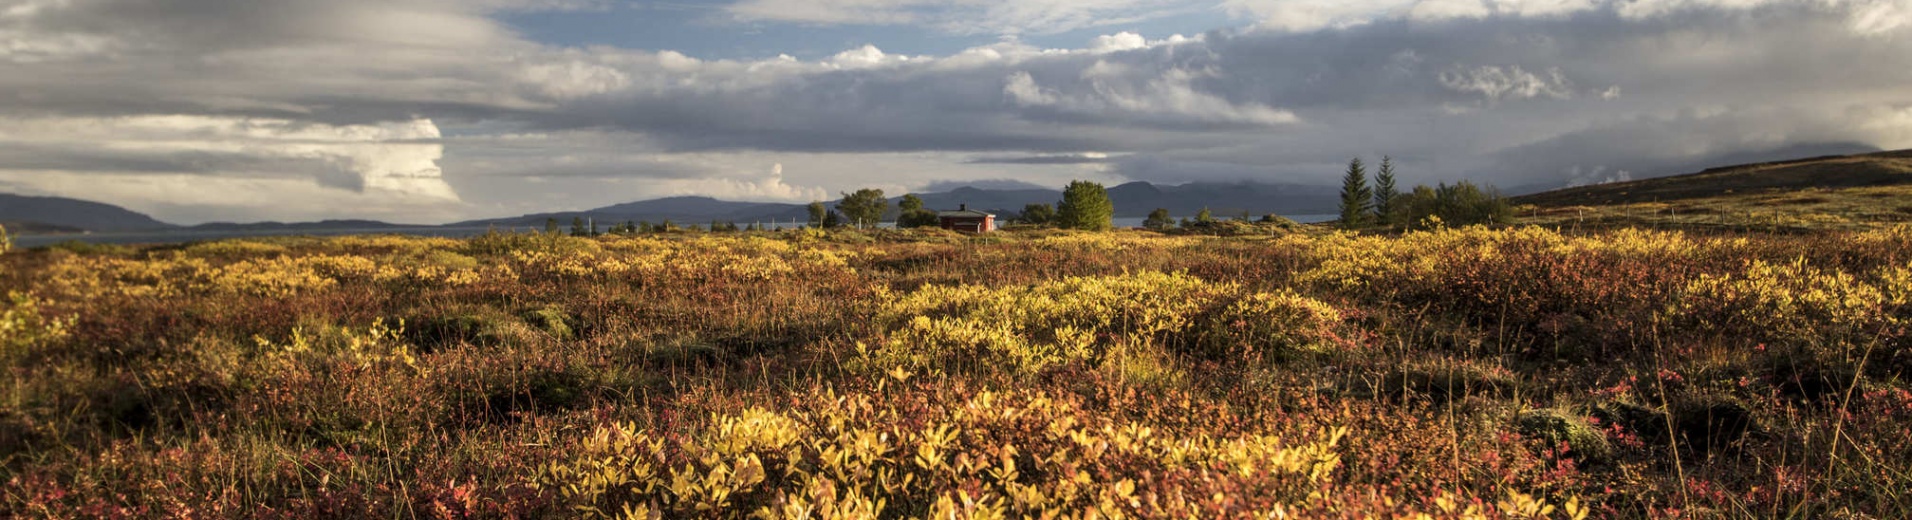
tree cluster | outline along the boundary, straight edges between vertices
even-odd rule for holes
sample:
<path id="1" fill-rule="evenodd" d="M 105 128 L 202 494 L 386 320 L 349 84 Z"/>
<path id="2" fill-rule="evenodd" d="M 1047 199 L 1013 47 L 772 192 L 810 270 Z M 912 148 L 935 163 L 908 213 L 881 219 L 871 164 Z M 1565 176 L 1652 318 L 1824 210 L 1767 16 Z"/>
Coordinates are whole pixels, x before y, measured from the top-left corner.
<path id="1" fill-rule="evenodd" d="M 1397 191 L 1395 170 L 1390 157 L 1384 157 L 1373 187 L 1369 187 L 1364 166 L 1359 157 L 1351 160 L 1343 178 L 1338 224 L 1345 229 L 1357 229 L 1379 224 L 1415 228 L 1427 227 L 1435 222 L 1451 225 L 1496 224 L 1512 223 L 1513 215 L 1511 203 L 1494 188 L 1463 181 L 1450 185 L 1443 182 L 1434 187 L 1418 185 L 1407 193 Z"/>
<path id="2" fill-rule="evenodd" d="M 888 210 L 888 202 L 882 190 L 870 188 L 864 188 L 851 193 L 843 193 L 843 198 L 837 203 L 836 208 L 843 216 L 849 220 L 849 224 L 859 228 L 867 228 L 874 227 L 881 221 L 882 215 Z"/>
<path id="3" fill-rule="evenodd" d="M 898 206 L 901 211 L 897 220 L 897 228 L 934 227 L 940 223 L 936 212 L 925 208 L 922 199 L 914 194 L 906 194 L 899 202 Z"/>

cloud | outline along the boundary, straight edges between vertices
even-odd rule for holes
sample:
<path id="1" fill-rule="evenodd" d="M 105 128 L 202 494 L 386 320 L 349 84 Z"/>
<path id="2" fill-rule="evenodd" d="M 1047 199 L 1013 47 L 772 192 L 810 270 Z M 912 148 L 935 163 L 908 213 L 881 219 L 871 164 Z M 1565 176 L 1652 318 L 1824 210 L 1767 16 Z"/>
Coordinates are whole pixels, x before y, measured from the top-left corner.
<path id="1" fill-rule="evenodd" d="M 706 195 L 731 200 L 794 202 L 804 202 L 829 199 L 829 192 L 821 188 L 796 186 L 788 184 L 784 180 L 782 163 L 773 164 L 766 176 L 756 178 L 734 179 L 714 179 L 692 183 L 679 189 L 679 193 L 690 195 Z"/>
<path id="2" fill-rule="evenodd" d="M 437 127 L 428 119 L 370 125 L 336 126 L 272 119 L 250 119 L 195 116 L 140 116 L 113 118 L 63 118 L 7 119 L 0 123 L 0 172 L 53 169 L 71 172 L 188 174 L 256 178 L 303 178 L 323 186 L 359 193 L 375 192 L 426 200 L 459 201 L 457 194 L 445 183 L 436 161 L 443 155 Z"/>
<path id="3" fill-rule="evenodd" d="M 1140 49 L 1148 47 L 1148 43 L 1145 38 L 1135 32 L 1122 32 L 1112 35 L 1100 35 L 1093 39 L 1088 49 L 1091 53 L 1106 53 Z"/>
<path id="4" fill-rule="evenodd" d="M 1194 81 L 1214 77 L 1219 73 L 1175 68 L 1154 72 L 1139 72 L 1125 65 L 1106 61 L 1099 61 L 1084 69 L 1075 79 L 1076 84 L 1065 87 L 1044 87 L 1027 71 L 1014 72 L 1006 78 L 1003 90 L 1005 97 L 1016 106 L 1077 120 L 1101 120 L 1126 119 L 1140 123 L 1170 126 L 1216 124 L 1254 126 L 1273 126 L 1299 122 L 1294 113 L 1254 102 L 1238 103 L 1196 88 Z"/>
<path id="5" fill-rule="evenodd" d="M 1422 23 L 1500 19 L 1556 20 L 1589 13 L 1610 13 L 1632 21 L 1657 19 L 1686 14 L 1712 14 L 1766 10 L 1778 7 L 1813 10 L 1840 15 L 1849 27 L 1862 33 L 1877 34 L 1893 31 L 1904 25 L 1909 18 L 1903 15 L 1912 10 L 1903 0 L 1481 0 L 1224 0 L 1220 6 L 1232 14 L 1257 20 L 1259 29 L 1288 32 L 1308 32 L 1337 28 L 1346 28 L 1388 20 L 1409 20 Z"/>
<path id="6" fill-rule="evenodd" d="M 1480 66 L 1471 68 L 1459 67 L 1441 73 L 1438 77 L 1444 87 L 1457 92 L 1479 94 L 1490 104 L 1505 100 L 1528 99 L 1543 97 L 1557 99 L 1571 99 L 1573 86 L 1564 76 L 1558 68 L 1549 69 L 1542 75 L 1529 72 L 1517 66 Z"/>
<path id="7" fill-rule="evenodd" d="M 1182 13 L 1201 8 L 1170 0 L 742 0 L 724 8 L 735 19 L 748 22 L 788 22 L 821 25 L 919 26 L 954 34 L 996 34 L 1000 35 L 1051 34 L 1120 23 L 1130 23 Z"/>
<path id="8" fill-rule="evenodd" d="M 1014 38 L 938 56 L 885 52 L 884 40 L 846 46 L 823 58 L 711 59 L 668 50 L 552 46 L 530 41 L 493 17 L 504 11 L 605 8 L 595 2 L 396 0 L 23 0 L 0 10 L 0 148 L 1 182 L 83 196 L 86 178 L 138 183 L 146 191 L 114 190 L 119 200 L 259 200 L 244 207 L 260 216 L 309 213 L 293 197 L 318 197 L 336 214 L 478 214 L 607 203 L 684 191 L 785 200 L 870 186 L 899 190 L 948 178 L 1013 178 L 1057 186 L 1071 178 L 1162 180 L 1272 179 L 1329 184 L 1348 157 L 1393 154 L 1416 183 L 1468 177 L 1512 184 L 1555 183 L 1600 167 L 1648 175 L 1708 158 L 1826 143 L 1911 147 L 1912 69 L 1891 66 L 1912 52 L 1904 0 L 1617 0 L 1235 1 L 1222 5 L 1259 25 L 1152 41 L 1125 24 L 1072 49 L 1042 48 Z M 764 0 L 730 3 L 729 14 L 753 24 L 902 25 L 960 35 L 1075 32 L 1188 8 L 1140 0 L 1073 2 Z M 786 166 L 788 180 L 762 174 L 770 163 Z"/>
<path id="9" fill-rule="evenodd" d="M 993 190 L 1054 190 L 1058 187 L 1045 186 L 1021 180 L 1011 179 L 977 179 L 975 180 L 946 180 L 932 182 L 924 185 L 922 189 L 917 191 L 921 193 L 936 193 L 952 191 L 961 188 L 971 188 Z"/>
<path id="10" fill-rule="evenodd" d="M 1025 164 L 1048 165 L 1081 164 L 1100 164 L 1110 162 L 1111 158 L 1108 154 L 1099 152 L 1082 152 L 1078 153 L 1046 154 L 1011 156 L 987 156 L 971 159 L 965 162 L 972 164 Z"/>

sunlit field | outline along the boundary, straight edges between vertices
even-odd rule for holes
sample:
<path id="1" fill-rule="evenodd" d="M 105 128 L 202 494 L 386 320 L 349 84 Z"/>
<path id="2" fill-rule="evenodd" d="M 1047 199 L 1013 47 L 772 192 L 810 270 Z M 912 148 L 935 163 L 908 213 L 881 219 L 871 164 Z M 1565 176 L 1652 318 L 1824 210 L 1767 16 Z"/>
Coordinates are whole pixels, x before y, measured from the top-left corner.
<path id="1" fill-rule="evenodd" d="M 390 237 L 253 239 L 143 248 L 104 246 L 17 250 L 0 255 L 0 516 L 62 518 L 614 518 L 1893 518 L 1912 510 L 1912 348 L 1912 227 L 1789 235 L 1616 230 L 1576 236 L 1537 228 L 1464 228 L 1375 236 L 1273 228 L 1233 237 L 1027 231 L 968 236 L 938 231 L 706 233 L 589 237 L 500 233 L 466 240 Z"/>

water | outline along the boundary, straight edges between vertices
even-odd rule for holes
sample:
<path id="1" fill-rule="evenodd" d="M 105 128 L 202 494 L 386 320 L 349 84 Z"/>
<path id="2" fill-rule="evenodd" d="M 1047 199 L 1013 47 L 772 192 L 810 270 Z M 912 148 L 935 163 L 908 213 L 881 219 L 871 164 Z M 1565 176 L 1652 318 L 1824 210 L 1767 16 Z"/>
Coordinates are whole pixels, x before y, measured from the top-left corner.
<path id="1" fill-rule="evenodd" d="M 249 237 L 274 236 L 334 236 L 372 234 L 395 234 L 436 237 L 464 238 L 483 234 L 492 229 L 502 232 L 513 231 L 536 231 L 542 228 L 468 227 L 400 227 L 396 228 L 352 228 L 284 230 L 187 230 L 80 234 L 72 235 L 13 235 L 14 246 L 23 248 L 38 247 L 71 241 L 99 244 L 167 244 Z M 1338 216 L 1330 214 L 1299 214 L 1285 216 L 1300 223 L 1333 221 Z M 1116 228 L 1141 227 L 1145 218 L 1114 218 L 1112 222 Z M 766 229 L 782 229 L 802 227 L 803 222 L 763 222 Z M 893 222 L 883 222 L 878 227 L 883 228 L 895 227 Z M 748 222 L 738 222 L 738 226 L 746 226 Z"/>

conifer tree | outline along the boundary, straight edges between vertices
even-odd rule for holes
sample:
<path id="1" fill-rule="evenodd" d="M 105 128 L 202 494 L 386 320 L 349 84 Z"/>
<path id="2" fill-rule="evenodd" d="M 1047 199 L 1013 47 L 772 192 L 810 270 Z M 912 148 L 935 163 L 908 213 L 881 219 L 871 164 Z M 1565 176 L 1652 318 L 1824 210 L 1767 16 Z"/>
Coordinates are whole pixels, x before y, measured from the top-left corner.
<path id="1" fill-rule="evenodd" d="M 1365 169 L 1361 160 L 1357 157 L 1351 160 L 1343 180 L 1339 216 L 1339 224 L 1346 229 L 1354 229 L 1362 227 L 1367 224 L 1373 196 L 1373 192 L 1367 181 Z"/>
<path id="2" fill-rule="evenodd" d="M 1394 200 L 1401 195 L 1397 189 L 1394 169 L 1390 157 L 1385 155 L 1376 177 L 1376 183 L 1373 207 L 1377 222 L 1388 223 L 1394 210 Z"/>

